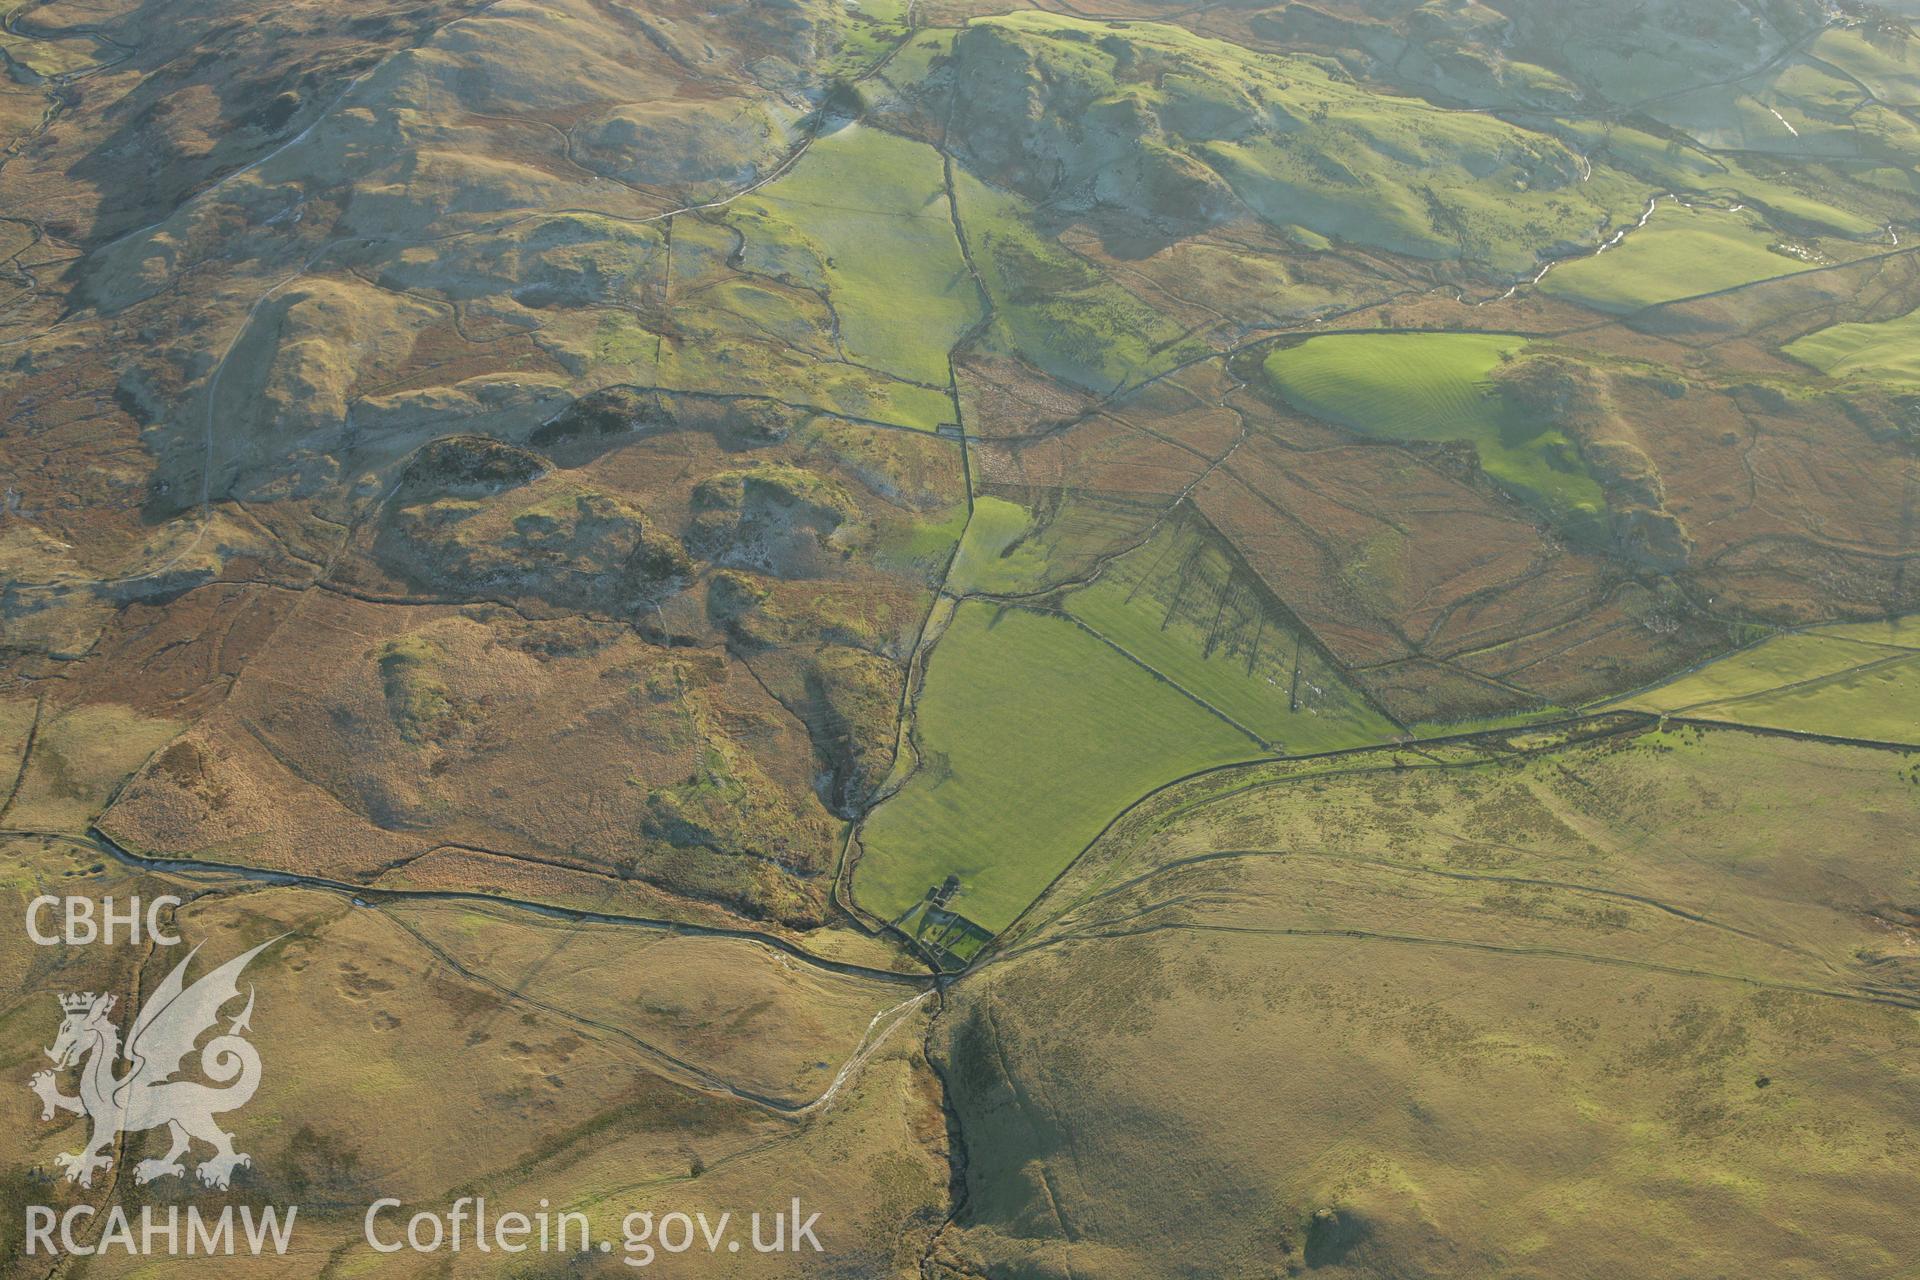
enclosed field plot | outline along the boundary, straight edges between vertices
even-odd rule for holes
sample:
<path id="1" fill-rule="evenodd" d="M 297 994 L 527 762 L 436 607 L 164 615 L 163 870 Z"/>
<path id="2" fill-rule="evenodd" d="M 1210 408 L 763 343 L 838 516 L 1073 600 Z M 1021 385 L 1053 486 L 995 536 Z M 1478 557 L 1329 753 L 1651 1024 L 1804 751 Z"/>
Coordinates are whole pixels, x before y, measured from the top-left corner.
<path id="1" fill-rule="evenodd" d="M 861 905 L 888 920 L 901 920 L 953 874 L 960 882 L 947 907 L 988 930 L 1002 929 L 1118 812 L 1147 791 L 1193 770 L 1261 756 L 1263 748 L 1247 733 L 1066 618 L 971 601 L 960 606 L 929 660 L 913 723 L 919 766 L 901 791 L 875 811 L 861 830 L 862 857 L 855 873 L 854 892 Z"/>
<path id="2" fill-rule="evenodd" d="M 1785 728 L 1831 736 L 1920 745 L 1920 654 L 1909 658 L 1863 667 L 1807 684 L 1788 686 L 1744 700 L 1714 705 L 1696 714 L 1765 727 Z"/>
<path id="3" fill-rule="evenodd" d="M 1035 597 L 1087 579 L 1109 558 L 1130 546 L 1137 545 L 1163 516 L 1165 508 L 1150 495 L 1008 485 L 977 495 L 945 587 L 954 596 Z M 977 464 L 984 450 L 975 450 L 976 476 L 986 469 Z"/>
<path id="4" fill-rule="evenodd" d="M 1591 610 L 1601 593 L 1598 561 L 1567 550 L 1521 508 L 1404 450 L 1361 445 L 1294 451 L 1255 436 L 1195 488 L 1194 502 L 1280 600 L 1351 670 L 1412 657 L 1417 639 L 1445 652 L 1467 642 L 1483 648 L 1536 630 L 1570 611 Z"/>
<path id="5" fill-rule="evenodd" d="M 1791 274 L 1823 263 L 1817 252 L 1796 247 L 1749 210 L 1735 212 L 1660 203 L 1642 227 L 1631 230 L 1614 248 L 1555 267 L 1540 283 L 1542 292 L 1610 312 L 1623 313 Z"/>
<path id="6" fill-rule="evenodd" d="M 1786 345 L 1781 350 L 1835 378 L 1854 378 L 1891 384 L 1906 390 L 1920 389 L 1920 309 L 1894 319 L 1878 322 L 1837 324 L 1817 331 Z"/>
<path id="7" fill-rule="evenodd" d="M 946 584 L 954 593 L 1018 593 L 1035 589 L 1044 581 L 1047 569 L 1045 548 L 1029 536 L 1033 531 L 1033 517 L 1024 507 L 1002 498 L 984 495 L 977 496 Z"/>
<path id="8" fill-rule="evenodd" d="M 1920 655 L 1913 618 L 1888 622 L 1843 625 L 1824 632 L 1805 632 L 1776 636 L 1667 683 L 1620 701 L 1614 706 L 1840 737 L 1920 744 Z"/>
<path id="9" fill-rule="evenodd" d="M 1387 740 L 1397 727 L 1349 685 L 1264 587 L 1196 513 L 1184 510 L 1146 543 L 1111 563 L 1093 583 L 1066 596 L 1065 610 L 1107 642 L 1252 732 L 1277 752 L 1303 754 Z"/>
<path id="10" fill-rule="evenodd" d="M 913 939 L 920 951 L 931 958 L 944 971 L 952 972 L 964 969 L 992 940 L 993 933 L 963 916 L 936 905 L 937 892 L 896 922 L 896 927 Z"/>
<path id="11" fill-rule="evenodd" d="M 753 268 L 825 293 L 836 315 L 839 340 L 848 358 L 907 380 L 943 386 L 948 382 L 946 353 L 979 315 L 979 295 L 966 269 L 955 234 L 940 155 L 929 145 L 853 124 L 815 143 L 790 173 L 734 207 L 734 221 L 745 237 L 744 261 Z"/>
<path id="12" fill-rule="evenodd" d="M 1527 414 L 1499 392 L 1490 379 L 1498 368 L 1527 345 L 1521 338 L 1484 334 L 1329 335 L 1272 352 L 1263 366 L 1276 391 L 1296 408 L 1370 436 L 1386 439 L 1471 443 L 1489 478 L 1561 523 L 1583 526 L 1598 520 L 1606 505 L 1602 493 L 1564 432 Z"/>
<path id="13" fill-rule="evenodd" d="M 1814 629 L 1814 634 L 1827 635 L 1897 647 L 1920 650 L 1920 613 L 1907 616 L 1859 623 L 1838 623 Z"/>

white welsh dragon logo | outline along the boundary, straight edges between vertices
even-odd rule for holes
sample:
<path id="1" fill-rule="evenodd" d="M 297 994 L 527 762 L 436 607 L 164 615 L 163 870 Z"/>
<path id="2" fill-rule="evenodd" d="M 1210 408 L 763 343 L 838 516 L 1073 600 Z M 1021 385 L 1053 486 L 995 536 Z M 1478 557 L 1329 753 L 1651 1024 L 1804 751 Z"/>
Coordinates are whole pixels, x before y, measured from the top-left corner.
<path id="1" fill-rule="evenodd" d="M 43 1121 L 63 1111 L 91 1118 L 91 1135 L 81 1152 L 55 1157 L 69 1180 L 90 1188 L 94 1173 L 110 1168 L 116 1135 L 167 1126 L 172 1146 L 163 1158 L 141 1160 L 134 1169 L 138 1184 L 186 1173 L 180 1161 L 195 1138 L 215 1148 L 215 1154 L 198 1165 L 196 1175 L 209 1188 L 226 1189 L 236 1168 L 250 1164 L 250 1157 L 234 1150 L 233 1137 L 216 1123 L 215 1115 L 239 1109 L 253 1097 L 262 1076 L 259 1052 L 241 1035 L 248 1029 L 254 1002 L 250 987 L 246 1007 L 228 1028 L 199 1049 L 200 1073 L 214 1084 L 175 1077 L 202 1034 L 216 1025 L 222 1008 L 237 997 L 241 971 L 275 938 L 240 955 L 186 988 L 184 974 L 198 947 L 188 954 L 143 1004 L 130 1030 L 124 1056 L 130 1067 L 123 1076 L 113 1074 L 121 1058 L 119 1029 L 108 1019 L 116 997 L 89 993 L 60 997 L 65 1018 L 54 1045 L 46 1051 L 59 1071 L 80 1065 L 79 1096 L 61 1094 L 55 1071 L 41 1071 L 29 1083 L 43 1103 Z"/>

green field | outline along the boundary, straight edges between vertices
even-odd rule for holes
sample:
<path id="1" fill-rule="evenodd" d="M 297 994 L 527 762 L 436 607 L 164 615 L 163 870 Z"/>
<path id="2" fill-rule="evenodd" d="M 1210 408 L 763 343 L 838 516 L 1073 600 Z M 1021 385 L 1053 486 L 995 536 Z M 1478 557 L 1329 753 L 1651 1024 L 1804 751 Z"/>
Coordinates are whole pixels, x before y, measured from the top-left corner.
<path id="1" fill-rule="evenodd" d="M 1920 614 L 1910 614 L 1903 617 L 1868 622 L 1835 624 L 1816 628 L 1815 633 L 1904 648 L 1920 649 Z"/>
<path id="2" fill-rule="evenodd" d="M 1137 543 L 1158 514 L 1150 507 L 1122 498 L 1090 493 L 1022 493 L 1019 500 L 979 493 L 947 585 L 952 594 L 1021 596 L 1043 592 L 1065 583 L 1082 581 L 1120 548 Z"/>
<path id="3" fill-rule="evenodd" d="M 1504 335 L 1471 334 L 1328 335 L 1274 351 L 1262 366 L 1277 391 L 1296 408 L 1371 436 L 1392 439 L 1472 442 L 1485 471 L 1496 483 L 1560 521 L 1579 526 L 1600 517 L 1606 504 L 1598 485 L 1586 471 L 1564 433 L 1530 420 L 1495 392 L 1488 379 L 1501 362 L 1526 347 L 1524 340 Z"/>
<path id="4" fill-rule="evenodd" d="M 890 527 L 884 537 L 876 544 L 876 560 L 890 568 L 915 570 L 935 575 L 954 551 L 967 521 L 967 512 L 964 503 L 956 503 L 950 510 L 934 513 L 920 520 L 903 522 Z"/>
<path id="5" fill-rule="evenodd" d="M 1039 588 L 1047 567 L 1045 551 L 1036 541 L 1024 537 L 1032 530 L 1031 514 L 1019 504 L 992 496 L 978 496 L 946 585 L 955 593 L 1018 593 Z"/>
<path id="6" fill-rule="evenodd" d="M 903 21 L 910 10 L 909 0 L 848 0 L 848 7 L 856 10 L 875 21 L 892 22 Z"/>
<path id="7" fill-rule="evenodd" d="M 859 903 L 888 920 L 903 916 L 951 872 L 963 882 L 952 909 L 992 931 L 1004 927 L 1116 813 L 1149 789 L 1194 769 L 1261 755 L 1255 741 L 1064 618 L 973 602 L 963 604 L 930 656 L 914 722 L 921 765 L 900 793 L 879 807 L 861 830 L 863 853 L 853 886 Z"/>
<path id="8" fill-rule="evenodd" d="M 1632 697 L 1623 703 L 1650 710 L 1672 711 L 1768 691 L 1784 685 L 1840 673 L 1892 655 L 1876 647 L 1839 637 L 1810 634 L 1790 634 L 1775 636 L 1710 663 L 1697 670 Z"/>
<path id="9" fill-rule="evenodd" d="M 1826 631 L 1779 635 L 1670 682 L 1620 701 L 1615 706 L 1752 725 L 1882 741 L 1920 743 L 1920 652 L 1910 647 L 1916 629 L 1912 620 L 1855 624 Z M 1890 642 L 1876 637 L 1905 635 L 1908 643 Z"/>
<path id="10" fill-rule="evenodd" d="M 1344 681 L 1275 607 L 1264 587 L 1233 563 L 1215 539 L 1193 524 L 1169 522 L 1149 542 L 1112 562 L 1093 583 L 1066 596 L 1065 609 L 1110 642 L 1288 754 L 1303 754 L 1383 741 L 1397 729 Z"/>
<path id="11" fill-rule="evenodd" d="M 1545 293 L 1610 312 L 1623 313 L 1801 271 L 1815 264 L 1769 250 L 1778 237 L 1752 212 L 1731 213 L 1707 208 L 1688 208 L 1664 201 L 1644 227 L 1629 231 L 1622 242 L 1607 251 L 1558 265 L 1538 286 Z"/>
<path id="12" fill-rule="evenodd" d="M 1716 704 L 1694 711 L 1700 716 L 1746 724 L 1876 741 L 1920 744 L 1920 654 L 1849 671 L 1808 684 L 1784 688 L 1738 701 Z"/>
<path id="13" fill-rule="evenodd" d="M 1892 384 L 1911 389 L 1920 386 L 1920 309 L 1894 319 L 1875 323 L 1843 323 L 1818 330 L 1781 348 L 1786 354 L 1810 364 L 1833 378 L 1856 378 Z"/>
<path id="14" fill-rule="evenodd" d="M 946 353 L 979 316 L 978 292 L 969 277 L 955 237 L 940 156 L 931 146 L 854 124 L 816 142 L 789 174 L 733 207 L 733 218 L 746 238 L 745 259 L 748 265 L 800 285 L 825 288 L 838 318 L 840 338 L 849 358 L 899 377 L 928 384 L 946 385 Z"/>

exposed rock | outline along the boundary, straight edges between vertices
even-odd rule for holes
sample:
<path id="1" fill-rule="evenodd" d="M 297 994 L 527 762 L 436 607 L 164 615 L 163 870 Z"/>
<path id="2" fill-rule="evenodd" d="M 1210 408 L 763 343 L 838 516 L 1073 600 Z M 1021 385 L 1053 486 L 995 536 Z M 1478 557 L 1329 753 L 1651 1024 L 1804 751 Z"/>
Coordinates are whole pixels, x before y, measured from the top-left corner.
<path id="1" fill-rule="evenodd" d="M 606 442 L 627 434 L 670 428 L 678 421 L 667 395 L 656 390 L 630 387 L 610 387 L 583 396 L 533 432 L 528 441 L 537 447 L 553 447 L 576 443 Z"/>
<path id="2" fill-rule="evenodd" d="M 683 588 L 694 570 L 680 544 L 665 532 L 650 528 L 637 509 L 614 497 L 582 487 L 563 477 L 552 476 L 479 499 L 452 496 L 395 505 L 377 544 L 387 563 L 436 588 L 476 597 L 533 597 L 564 607 L 622 616 L 651 606 Z M 527 464 L 511 455 L 484 464 L 509 469 Z"/>
<path id="3" fill-rule="evenodd" d="M 1671 571 L 1685 566 L 1691 555 L 1694 544 L 1681 521 L 1666 510 L 1647 507 L 1629 507 L 1613 510 L 1613 530 L 1617 551 L 1625 558 L 1661 571 Z"/>
<path id="4" fill-rule="evenodd" d="M 1665 486 L 1652 460 L 1634 444 L 1622 439 L 1594 439 L 1584 446 L 1582 454 L 1591 472 L 1607 494 L 1610 504 L 1642 506 L 1652 508 L 1664 507 Z"/>
<path id="5" fill-rule="evenodd" d="M 782 577 L 816 577 L 830 559 L 839 559 L 856 528 L 858 508 L 850 494 L 836 481 L 805 469 L 782 464 L 773 464 L 718 473 L 697 485 L 693 494 L 694 519 L 687 538 L 689 548 L 720 565 L 758 570 Z"/>
<path id="6" fill-rule="evenodd" d="M 899 712 L 901 672 L 896 664 L 874 654 L 841 646 L 827 646 L 816 655 L 807 674 L 807 687 L 813 712 L 808 721 L 815 748 L 830 771 L 825 802 L 842 817 L 855 815 L 891 769 L 896 722 Z"/>
<path id="7" fill-rule="evenodd" d="M 769 588 L 747 573 L 723 570 L 713 574 L 707 585 L 707 606 L 709 618 L 724 630 L 732 642 L 750 651 L 771 646 L 784 638 L 780 631 L 766 627 L 767 618 L 760 608 L 772 595 Z"/>
<path id="8" fill-rule="evenodd" d="M 530 483 L 548 472 L 548 463 L 537 453 L 486 437 L 465 434 L 432 441 L 419 450 L 403 474 L 396 498 L 403 503 L 430 496 L 475 497 L 489 495 Z"/>

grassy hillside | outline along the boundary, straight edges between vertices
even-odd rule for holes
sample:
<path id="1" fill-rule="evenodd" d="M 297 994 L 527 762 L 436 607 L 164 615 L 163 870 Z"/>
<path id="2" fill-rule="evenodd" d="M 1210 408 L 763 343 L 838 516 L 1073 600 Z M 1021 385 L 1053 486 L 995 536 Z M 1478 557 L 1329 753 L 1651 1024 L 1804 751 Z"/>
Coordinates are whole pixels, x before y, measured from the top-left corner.
<path id="1" fill-rule="evenodd" d="M 914 1052 L 919 1027 L 915 985 L 834 973 L 747 938 L 691 937 L 632 924 L 568 922 L 515 907 L 416 899 L 357 906 L 344 894 L 203 872 L 184 878 L 129 868 L 80 841 L 0 836 L 0 904 L 17 917 L 38 892 L 190 900 L 169 919 L 200 951 L 188 978 L 278 935 L 246 972 L 256 998 L 249 1034 L 266 1063 L 257 1095 L 222 1119 L 251 1163 L 234 1175 L 235 1202 L 299 1205 L 292 1249 L 278 1264 L 304 1273 L 387 1274 L 391 1265 L 363 1239 L 364 1207 L 383 1195 L 422 1205 L 482 1194 L 490 1204 L 580 1210 L 617 1250 L 598 1275 L 622 1274 L 620 1220 L 634 1210 L 731 1211 L 788 1202 L 763 1190 L 785 1175 L 816 1210 L 822 1246 L 863 1274 L 888 1274 L 897 1249 L 915 1253 L 946 1185 L 945 1139 L 923 1123 L 938 1085 Z M 50 971 L 18 930 L 0 948 L 0 1024 L 22 1048 L 52 1044 L 60 1017 L 56 996 L 84 990 L 134 992 L 159 981 L 189 948 L 75 947 L 66 966 Z M 87 1197 L 29 1173 L 82 1146 L 89 1121 L 69 1114 L 43 1123 L 35 1105 L 0 1134 L 0 1184 L 61 1206 Z M 141 1204 L 172 1205 L 193 1193 L 171 1180 L 136 1185 L 134 1164 L 166 1152 L 166 1131 L 131 1132 L 114 1152 L 113 1195 L 138 1221 Z M 526 1276 L 525 1259 L 467 1249 L 455 1275 Z M 150 1275 L 155 1262 L 116 1250 L 88 1270 L 106 1276 Z M 250 1275 L 245 1259 L 200 1259 L 194 1266 L 212 1274 Z M 0 1258 L 19 1263 L 17 1224 L 0 1233 Z M 795 1275 L 790 1254 L 744 1274 Z M 599 908 L 620 907 L 603 880 Z"/>
<path id="2" fill-rule="evenodd" d="M 1141 22 L 1106 24 L 1029 11 L 975 22 L 954 46 L 971 91 L 972 153 L 993 170 L 1003 166 L 1137 207 L 1150 218 L 1177 223 L 1207 220 L 1237 201 L 1278 228 L 1298 232 L 1305 242 L 1336 240 L 1432 259 L 1463 259 L 1501 271 L 1524 272 L 1552 243 L 1590 241 L 1639 199 L 1629 183 L 1611 170 L 1587 170 L 1563 143 L 1488 114 L 1444 111 L 1420 100 L 1365 87 L 1324 61 L 1249 50 L 1168 24 Z M 1022 102 L 1039 100 L 1050 108 L 1031 126 L 1019 120 Z"/>
<path id="3" fill-rule="evenodd" d="M 1815 54 L 1855 78 L 1864 88 L 1885 103 L 1907 107 L 1920 106 L 1920 69 L 1915 66 L 1910 47 L 1903 44 L 1876 43 L 1863 31 L 1855 29 L 1832 29 L 1823 33 L 1814 46 Z"/>
<path id="4" fill-rule="evenodd" d="M 1520 737 L 1496 752 L 1376 753 L 1341 763 L 1237 769 L 1181 788 L 1124 822 L 1036 908 L 1034 929 L 953 991 L 935 1043 L 969 1147 L 965 1208 L 945 1242 L 955 1275 L 989 1260 L 1027 1274 L 1402 1275 L 1410 1257 L 1424 1276 L 1735 1275 L 1779 1269 L 1890 1280 L 1905 1275 L 1920 1234 L 1899 1207 L 1920 1191 L 1902 1136 L 1919 1120 L 1915 1095 L 1879 1064 L 1920 1050 L 1911 992 L 1887 991 L 1884 974 L 1913 971 L 1909 940 L 1868 913 L 1916 888 L 1904 841 L 1917 788 L 1904 758 L 1888 753 L 1692 731 L 1544 750 Z"/>
<path id="5" fill-rule="evenodd" d="M 1141 380 L 1201 351 L 1197 344 L 1184 341 L 1180 327 L 1042 231 L 1033 220 L 1030 206 L 1017 195 L 993 188 L 965 170 L 956 170 L 954 185 L 959 216 L 994 311 L 994 343 L 1067 382 L 1103 392 Z"/>
<path id="6" fill-rule="evenodd" d="M 1488 477 L 1562 522 L 1584 523 L 1604 512 L 1604 497 L 1563 431 L 1528 417 L 1494 390 L 1488 378 L 1501 362 L 1526 347 L 1522 340 L 1497 334 L 1411 334 L 1407 335 L 1331 335 L 1275 350 L 1262 365 L 1278 393 L 1299 409 L 1368 435 L 1388 439 L 1467 442 L 1474 448 Z"/>
<path id="7" fill-rule="evenodd" d="M 17 0 L 0 25 L 0 917 L 43 895 L 177 897 L 182 947 L 42 947 L 0 932 L 0 1059 L 14 1099 L 0 1126 L 0 1278 L 171 1280 L 157 1257 L 21 1258 L 22 1205 L 220 1203 L 136 1171 L 167 1135 L 130 1133 L 89 1189 L 59 1178 L 85 1122 L 32 1105 L 63 993 L 118 992 L 121 1028 L 186 950 L 198 969 L 275 938 L 249 978 L 264 1083 L 222 1122 L 251 1156 L 225 1199 L 302 1205 L 294 1255 L 197 1262 L 192 1280 L 611 1280 L 628 1212 L 730 1214 L 817 1210 L 822 1253 L 718 1249 L 713 1275 L 860 1280 L 1920 1280 L 1920 172 L 1920 0 L 1108 0 L 429 0 L 344 6 L 259 0 Z M 380 1255 L 362 1237 L 366 1204 L 390 1194 L 420 1209 L 586 1210 L 614 1249 Z"/>

